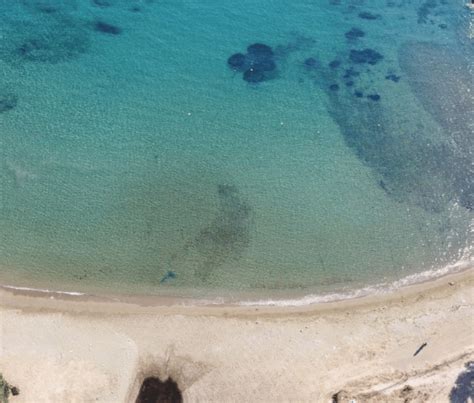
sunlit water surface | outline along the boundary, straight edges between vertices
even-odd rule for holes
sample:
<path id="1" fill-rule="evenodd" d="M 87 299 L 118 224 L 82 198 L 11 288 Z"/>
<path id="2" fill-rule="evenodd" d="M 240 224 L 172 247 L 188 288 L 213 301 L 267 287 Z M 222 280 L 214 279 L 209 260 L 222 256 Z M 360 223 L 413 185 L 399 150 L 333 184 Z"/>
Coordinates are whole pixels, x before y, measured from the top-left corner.
<path id="1" fill-rule="evenodd" d="M 52 289 L 161 295 L 210 296 L 328 293 L 399 279 L 414 273 L 441 268 L 470 256 L 473 198 L 473 165 L 474 129 L 472 16 L 462 1 L 438 0 L 301 0 L 245 1 L 0 0 L 0 283 Z"/>

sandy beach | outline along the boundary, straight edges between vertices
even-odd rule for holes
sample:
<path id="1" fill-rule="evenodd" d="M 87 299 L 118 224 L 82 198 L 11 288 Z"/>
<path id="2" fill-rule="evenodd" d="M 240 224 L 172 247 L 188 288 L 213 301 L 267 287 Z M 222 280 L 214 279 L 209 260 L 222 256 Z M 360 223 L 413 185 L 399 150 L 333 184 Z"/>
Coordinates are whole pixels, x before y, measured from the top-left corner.
<path id="1" fill-rule="evenodd" d="M 176 381 L 186 402 L 281 401 L 328 402 L 338 393 L 336 401 L 381 402 L 446 402 L 458 377 L 466 369 L 464 364 L 474 360 L 473 269 L 466 271 L 422 284 L 410 286 L 390 294 L 296 308 L 219 306 L 200 307 L 155 305 L 150 300 L 139 303 L 123 303 L 90 298 L 41 296 L 25 292 L 0 291 L 0 371 L 8 382 L 20 388 L 20 396 L 11 397 L 11 402 L 134 402 L 143 378 L 150 376 L 170 377 Z M 425 343 L 425 347 L 414 357 L 414 352 Z"/>

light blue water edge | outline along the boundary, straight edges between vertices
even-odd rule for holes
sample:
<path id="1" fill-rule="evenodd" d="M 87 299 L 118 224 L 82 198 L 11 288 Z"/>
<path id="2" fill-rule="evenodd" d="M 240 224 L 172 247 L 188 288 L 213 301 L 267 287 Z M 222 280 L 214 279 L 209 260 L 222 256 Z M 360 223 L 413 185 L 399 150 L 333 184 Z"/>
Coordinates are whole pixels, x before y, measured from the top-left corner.
<path id="1" fill-rule="evenodd" d="M 474 124 L 472 14 L 461 1 L 434 0 L 428 1 L 220 1 L 192 2 L 109 0 L 23 0 L 16 2 L 0 1 L 0 268 L 0 283 L 53 290 L 142 295 L 208 297 L 333 295 L 377 284 L 386 284 L 421 273 L 439 273 L 457 263 L 472 261 Z"/>

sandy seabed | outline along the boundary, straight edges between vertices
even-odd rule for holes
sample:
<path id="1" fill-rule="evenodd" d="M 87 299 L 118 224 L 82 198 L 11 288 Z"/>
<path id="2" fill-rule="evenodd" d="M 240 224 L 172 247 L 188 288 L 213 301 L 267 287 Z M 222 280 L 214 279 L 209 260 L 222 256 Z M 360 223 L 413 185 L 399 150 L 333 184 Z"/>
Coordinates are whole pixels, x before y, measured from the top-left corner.
<path id="1" fill-rule="evenodd" d="M 39 296 L 30 292 L 0 289 L 0 371 L 9 383 L 20 388 L 20 395 L 10 398 L 12 402 L 133 402 L 145 377 L 158 376 L 163 380 L 170 377 L 177 382 L 185 402 L 330 402 L 338 391 L 337 401 L 378 402 L 447 402 L 457 378 L 466 369 L 465 364 L 474 360 L 474 273 L 472 269 L 421 284 L 409 286 L 389 294 L 350 300 L 297 307 L 186 306 L 154 304 L 149 300 L 134 303 L 67 296 Z M 414 353 L 423 343 L 428 343 L 415 357 Z"/>

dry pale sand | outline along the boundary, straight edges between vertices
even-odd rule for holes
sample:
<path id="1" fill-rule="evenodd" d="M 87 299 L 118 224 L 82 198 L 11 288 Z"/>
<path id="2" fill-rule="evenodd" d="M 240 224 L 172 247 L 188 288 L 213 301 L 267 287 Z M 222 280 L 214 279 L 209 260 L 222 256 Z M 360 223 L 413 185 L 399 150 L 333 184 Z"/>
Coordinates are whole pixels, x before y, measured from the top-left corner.
<path id="1" fill-rule="evenodd" d="M 186 307 L 42 297 L 0 290 L 0 371 L 10 383 L 20 388 L 20 396 L 11 398 L 11 402 L 115 402 L 134 401 L 143 378 L 150 375 L 171 376 L 183 391 L 184 400 L 191 402 L 266 402 L 293 401 L 329 402 L 333 394 L 340 390 L 339 401 L 377 402 L 418 401 L 441 402 L 449 401 L 449 393 L 466 362 L 474 360 L 473 269 L 465 272 L 401 290 L 389 295 L 297 308 Z M 414 353 L 424 341 L 428 345 L 415 357 Z"/>

